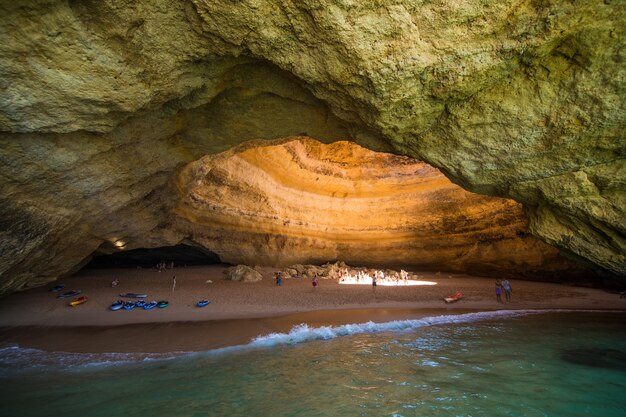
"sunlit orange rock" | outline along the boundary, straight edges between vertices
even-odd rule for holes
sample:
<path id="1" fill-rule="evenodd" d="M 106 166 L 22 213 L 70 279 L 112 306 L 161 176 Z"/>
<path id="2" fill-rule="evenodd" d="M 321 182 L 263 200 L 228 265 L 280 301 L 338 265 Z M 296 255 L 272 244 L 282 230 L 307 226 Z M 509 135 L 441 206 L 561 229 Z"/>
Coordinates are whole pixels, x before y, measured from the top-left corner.
<path id="1" fill-rule="evenodd" d="M 188 165 L 176 179 L 182 201 L 173 211 L 176 215 L 175 228 L 195 242 L 218 254 L 224 262 L 271 265 L 283 265 L 341 260 L 353 265 L 409 265 L 423 268 L 493 274 L 504 273 L 538 278 L 549 273 L 571 271 L 573 264 L 560 257 L 558 250 L 527 234 L 527 224 L 520 204 L 510 200 L 473 194 L 450 182 L 441 172 L 427 164 L 405 157 L 371 151 L 349 142 L 338 142 L 328 145 L 304 138 L 277 145 L 264 146 L 205 157 Z"/>

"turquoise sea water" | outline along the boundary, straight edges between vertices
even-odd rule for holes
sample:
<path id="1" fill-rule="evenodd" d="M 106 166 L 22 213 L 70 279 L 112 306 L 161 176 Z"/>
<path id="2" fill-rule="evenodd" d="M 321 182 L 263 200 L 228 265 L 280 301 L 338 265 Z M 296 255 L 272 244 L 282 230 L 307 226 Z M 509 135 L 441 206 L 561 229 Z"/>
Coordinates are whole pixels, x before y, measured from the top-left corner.
<path id="1" fill-rule="evenodd" d="M 0 416 L 9 416 L 231 416 L 583 416 L 626 417 L 626 313 L 541 313 L 520 311 L 477 313 L 377 324 L 373 323 L 314 329 L 301 325 L 288 334 L 268 335 L 248 345 L 192 354 L 156 355 L 118 354 L 64 354 L 12 347 L 0 348 Z"/>

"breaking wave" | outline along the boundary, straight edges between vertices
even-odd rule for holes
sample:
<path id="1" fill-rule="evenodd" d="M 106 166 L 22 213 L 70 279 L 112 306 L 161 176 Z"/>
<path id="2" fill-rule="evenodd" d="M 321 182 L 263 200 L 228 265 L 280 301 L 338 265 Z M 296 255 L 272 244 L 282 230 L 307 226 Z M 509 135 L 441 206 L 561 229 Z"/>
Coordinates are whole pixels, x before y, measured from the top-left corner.
<path id="1" fill-rule="evenodd" d="M 501 310 L 497 311 L 470 313 L 455 315 L 448 315 L 434 316 L 411 320 L 399 320 L 380 323 L 369 322 L 357 324 L 348 324 L 336 326 L 311 327 L 305 324 L 296 325 L 289 333 L 274 333 L 258 337 L 252 340 L 250 345 L 257 347 L 268 347 L 282 345 L 290 345 L 317 340 L 325 340 L 345 336 L 361 334 L 414 330 L 421 327 L 438 325 L 468 323 L 501 318 L 507 318 L 554 312 L 562 312 L 570 310 Z"/>

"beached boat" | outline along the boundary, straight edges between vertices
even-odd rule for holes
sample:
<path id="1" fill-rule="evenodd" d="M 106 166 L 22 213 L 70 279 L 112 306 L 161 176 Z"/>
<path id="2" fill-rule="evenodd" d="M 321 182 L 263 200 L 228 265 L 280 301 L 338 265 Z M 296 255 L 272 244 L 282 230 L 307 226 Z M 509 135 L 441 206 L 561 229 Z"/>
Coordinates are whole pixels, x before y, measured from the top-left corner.
<path id="1" fill-rule="evenodd" d="M 151 301 L 150 303 L 146 303 L 143 307 L 144 310 L 150 310 L 156 307 L 158 303 L 155 301 Z"/>
<path id="2" fill-rule="evenodd" d="M 462 295 L 460 291 L 458 291 L 452 295 L 448 297 L 445 297 L 444 300 L 447 303 L 449 303 L 457 301 L 461 299 L 462 297 Z"/>
<path id="3" fill-rule="evenodd" d="M 88 299 L 84 296 L 82 296 L 77 299 L 69 303 L 68 305 L 74 307 L 84 303 L 88 301 Z"/>
<path id="4" fill-rule="evenodd" d="M 199 307 L 204 307 L 206 306 L 211 302 L 207 300 L 202 300 L 198 302 L 197 302 L 196 306 Z"/>
<path id="5" fill-rule="evenodd" d="M 131 310 L 135 308 L 136 306 L 137 305 L 133 302 L 125 302 L 123 306 L 123 309 L 126 310 Z"/>
<path id="6" fill-rule="evenodd" d="M 119 310 L 123 308 L 125 302 L 123 300 L 119 300 L 111 304 L 110 309 L 110 310 L 115 311 Z"/>
<path id="7" fill-rule="evenodd" d="M 65 285 L 63 284 L 59 284 L 49 289 L 50 292 L 56 292 L 60 291 L 65 288 Z"/>
<path id="8" fill-rule="evenodd" d="M 164 308 L 168 306 L 169 304 L 169 302 L 164 300 L 157 302 L 157 308 Z"/>
<path id="9" fill-rule="evenodd" d="M 130 298 L 146 298 L 147 296 L 147 294 L 128 293 L 123 293 L 118 295 L 121 297 Z"/>
<path id="10" fill-rule="evenodd" d="M 79 294 L 83 291 L 79 290 L 74 290 L 58 295 L 57 298 L 67 298 L 75 296 Z"/>

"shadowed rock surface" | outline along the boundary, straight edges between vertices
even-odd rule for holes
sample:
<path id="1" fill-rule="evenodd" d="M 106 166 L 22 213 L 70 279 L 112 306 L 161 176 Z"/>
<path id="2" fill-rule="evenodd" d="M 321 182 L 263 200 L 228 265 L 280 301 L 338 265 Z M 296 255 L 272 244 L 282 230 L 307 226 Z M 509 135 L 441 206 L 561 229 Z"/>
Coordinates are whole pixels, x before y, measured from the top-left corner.
<path id="1" fill-rule="evenodd" d="M 169 228 L 171 210 L 177 206 L 173 177 L 189 163 L 253 139 L 273 139 L 305 134 L 321 141 L 351 140 L 371 149 L 410 156 L 440 168 L 452 181 L 473 192 L 514 199 L 524 205 L 530 232 L 623 284 L 626 273 L 626 149 L 625 50 L 626 7 L 623 2 L 481 1 L 454 2 L 352 1 L 158 1 L 138 4 L 120 0 L 98 1 L 26 1 L 1 4 L 0 43 L 0 160 L 0 268 L 2 292 L 42 284 L 81 266 L 95 250 L 110 252 L 121 248 L 165 246 L 178 243 L 180 236 Z"/>

